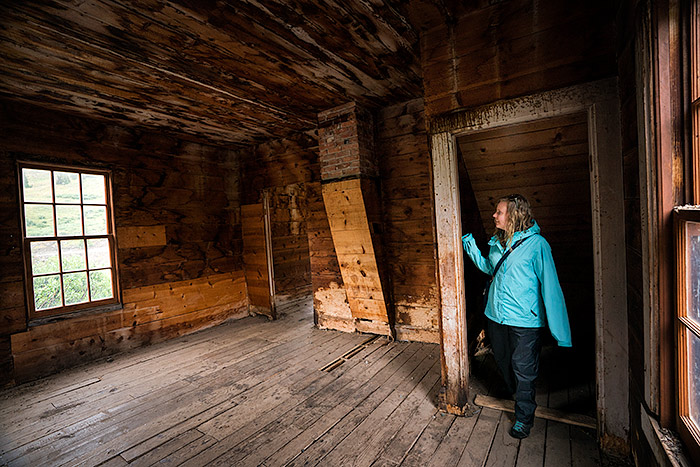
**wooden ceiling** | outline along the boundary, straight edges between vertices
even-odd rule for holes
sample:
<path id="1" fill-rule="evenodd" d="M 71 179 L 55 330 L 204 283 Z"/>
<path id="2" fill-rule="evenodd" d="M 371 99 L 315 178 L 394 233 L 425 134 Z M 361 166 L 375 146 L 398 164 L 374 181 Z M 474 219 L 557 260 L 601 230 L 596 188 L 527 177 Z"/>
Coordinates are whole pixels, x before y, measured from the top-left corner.
<path id="1" fill-rule="evenodd" d="M 420 96 L 422 88 L 417 29 L 408 18 L 415 16 L 401 0 L 247 0 L 225 1 L 203 0 L 54 0 L 4 0 L 0 8 L 0 97 L 21 100 L 130 125 L 153 127 L 229 145 L 245 145 L 316 127 L 316 113 L 354 99 L 369 108 Z"/>

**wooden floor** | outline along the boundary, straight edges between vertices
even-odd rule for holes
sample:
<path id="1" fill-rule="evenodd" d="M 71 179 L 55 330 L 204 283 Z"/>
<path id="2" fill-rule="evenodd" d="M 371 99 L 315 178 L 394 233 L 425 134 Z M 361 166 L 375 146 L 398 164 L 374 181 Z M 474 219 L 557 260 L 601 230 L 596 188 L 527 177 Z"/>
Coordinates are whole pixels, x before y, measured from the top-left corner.
<path id="1" fill-rule="evenodd" d="M 586 466 L 601 465 L 593 431 L 538 418 L 530 437 L 520 442 L 507 436 L 512 414 L 484 407 L 473 417 L 457 417 L 437 412 L 436 400 L 440 385 L 439 346 L 430 344 L 391 342 L 382 337 L 363 345 L 371 336 L 313 329 L 310 317 L 292 313 L 275 322 L 252 316 L 182 338 L 136 350 L 0 393 L 0 465 L 54 466 L 71 465 L 167 465 L 364 466 Z M 475 391 L 488 392 L 488 382 L 474 381 Z M 547 405 L 550 394 L 541 390 L 539 403 Z M 328 372 L 320 369 L 335 360 L 337 366 Z"/>

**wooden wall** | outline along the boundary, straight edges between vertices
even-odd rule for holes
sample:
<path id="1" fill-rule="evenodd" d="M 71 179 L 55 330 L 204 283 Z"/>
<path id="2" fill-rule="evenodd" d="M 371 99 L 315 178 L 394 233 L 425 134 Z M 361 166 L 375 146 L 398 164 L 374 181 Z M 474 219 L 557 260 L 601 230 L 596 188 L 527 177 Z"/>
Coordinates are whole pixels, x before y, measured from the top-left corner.
<path id="1" fill-rule="evenodd" d="M 297 183 L 284 186 L 270 188 L 270 209 L 272 252 L 274 273 L 275 295 L 276 306 L 282 313 L 285 306 L 293 306 L 293 304 L 305 302 L 310 304 L 311 296 L 311 281 L 306 216 L 306 196 L 304 183 Z"/>
<path id="2" fill-rule="evenodd" d="M 443 23 L 432 27 L 421 35 L 421 57 L 423 68 L 426 113 L 430 116 L 464 108 L 608 77 L 616 74 L 613 23 L 616 3 L 605 0 L 572 3 L 568 0 L 551 0 L 544 2 L 533 0 L 511 0 L 495 2 L 463 2 L 457 12 L 454 24 Z"/>
<path id="3" fill-rule="evenodd" d="M 377 154 L 379 158 L 385 231 L 383 235 L 386 259 L 388 263 L 390 289 L 395 309 L 395 326 L 397 339 L 439 342 L 439 304 L 435 265 L 436 253 L 433 214 L 432 176 L 430 171 L 431 163 L 422 99 L 416 99 L 383 109 L 377 116 Z"/>
<path id="4" fill-rule="evenodd" d="M 622 139 L 625 216 L 625 249 L 627 268 L 627 297 L 630 393 L 630 412 L 631 424 L 630 440 L 632 453 L 638 459 L 642 459 L 650 465 L 656 465 L 655 457 L 642 430 L 642 422 L 640 416 L 640 407 L 644 402 L 645 370 L 644 356 L 648 353 L 645 349 L 644 337 L 643 268 L 642 254 L 643 250 L 640 181 L 640 156 L 638 148 L 637 94 L 643 90 L 637 90 L 635 48 L 638 1 L 634 0 L 621 1 L 617 17 L 618 39 L 616 43 L 618 57 L 619 83 L 621 114 L 621 133 Z"/>
<path id="5" fill-rule="evenodd" d="M 242 164 L 242 197 L 245 204 L 261 203 L 263 190 L 268 191 L 269 197 L 276 306 L 279 312 L 284 312 L 285 307 L 306 302 L 311 304 L 311 268 L 309 257 L 307 198 L 307 184 L 320 180 L 320 172 L 318 160 L 318 143 L 314 133 L 298 133 L 294 138 L 270 141 L 241 152 Z"/>
<path id="6" fill-rule="evenodd" d="M 576 4 L 574 9 L 567 0 L 552 0 L 545 2 L 530 0 L 511 0 L 506 2 L 484 2 L 464 3 L 456 5 L 452 22 L 431 17 L 425 20 L 420 42 L 424 84 L 425 114 L 429 125 L 431 117 L 462 109 L 488 104 L 498 100 L 522 96 L 613 76 L 617 73 L 614 43 L 614 3 L 601 0 Z M 475 173 L 469 175 L 470 185 L 476 187 L 497 180 L 497 174 Z M 509 192 L 508 181 L 499 179 L 500 187 Z M 431 180 L 426 176 L 426 194 Z M 487 233 L 491 232 L 491 225 L 485 222 Z"/>
<path id="7" fill-rule="evenodd" d="M 160 132 L 149 132 L 90 120 L 15 102 L 3 101 L 0 105 L 0 209 L 1 216 L 0 255 L 0 360 L 3 382 L 29 380 L 60 369 L 129 348 L 188 333 L 248 312 L 241 258 L 239 163 L 232 150 L 179 139 Z M 114 210 L 119 245 L 118 262 L 124 309 L 105 313 L 85 313 L 78 317 L 29 327 L 25 305 L 16 163 L 18 159 L 107 168 L 112 170 Z M 14 368 L 10 365 L 9 341 Z M 156 239 L 144 242 L 140 238 Z"/>

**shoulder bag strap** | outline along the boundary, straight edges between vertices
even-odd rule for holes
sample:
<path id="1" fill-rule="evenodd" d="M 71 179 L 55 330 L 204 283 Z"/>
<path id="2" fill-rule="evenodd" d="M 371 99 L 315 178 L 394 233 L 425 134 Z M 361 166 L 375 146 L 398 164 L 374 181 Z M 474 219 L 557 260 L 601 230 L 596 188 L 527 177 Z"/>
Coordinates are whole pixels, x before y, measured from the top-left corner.
<path id="1" fill-rule="evenodd" d="M 519 240 L 514 243 L 500 259 L 498 263 L 496 265 L 493 272 L 492 277 L 496 277 L 495 276 L 499 269 L 502 264 L 506 258 L 512 251 L 529 237 L 527 237 Z"/>

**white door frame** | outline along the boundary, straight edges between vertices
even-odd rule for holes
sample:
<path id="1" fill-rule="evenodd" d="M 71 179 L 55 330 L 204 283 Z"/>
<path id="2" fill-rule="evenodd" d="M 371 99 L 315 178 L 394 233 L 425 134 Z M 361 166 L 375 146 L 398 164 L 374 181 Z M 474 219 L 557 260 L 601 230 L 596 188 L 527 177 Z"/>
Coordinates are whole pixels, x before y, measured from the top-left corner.
<path id="1" fill-rule="evenodd" d="M 443 407 L 451 413 L 463 413 L 468 410 L 468 363 L 463 261 L 461 242 L 461 214 L 459 200 L 456 137 L 477 131 L 573 113 L 586 112 L 588 117 L 595 298 L 597 416 L 599 437 L 603 447 L 628 442 L 629 422 L 628 400 L 629 396 L 624 208 L 619 108 L 617 80 L 613 78 L 494 103 L 471 110 L 457 112 L 430 120 L 431 147 L 438 256 L 437 271 L 440 295 Z"/>

